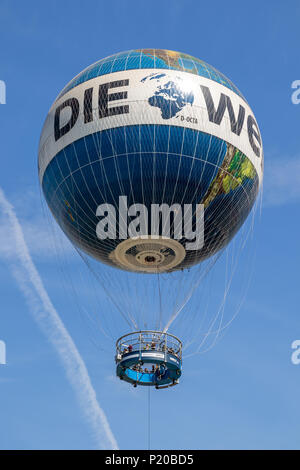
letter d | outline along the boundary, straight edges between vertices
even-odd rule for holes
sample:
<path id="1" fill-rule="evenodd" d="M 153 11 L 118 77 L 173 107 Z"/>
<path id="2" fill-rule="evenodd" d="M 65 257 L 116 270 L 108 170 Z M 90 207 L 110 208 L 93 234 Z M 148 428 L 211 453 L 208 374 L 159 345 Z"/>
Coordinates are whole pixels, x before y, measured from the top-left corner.
<path id="1" fill-rule="evenodd" d="M 78 118 L 79 112 L 79 101 L 75 98 L 68 99 L 59 106 L 58 107 L 55 112 L 54 125 L 54 130 L 55 142 L 71 130 L 74 126 Z M 62 127 L 60 127 L 60 115 L 62 110 L 67 107 L 71 107 L 71 116 L 68 122 Z"/>

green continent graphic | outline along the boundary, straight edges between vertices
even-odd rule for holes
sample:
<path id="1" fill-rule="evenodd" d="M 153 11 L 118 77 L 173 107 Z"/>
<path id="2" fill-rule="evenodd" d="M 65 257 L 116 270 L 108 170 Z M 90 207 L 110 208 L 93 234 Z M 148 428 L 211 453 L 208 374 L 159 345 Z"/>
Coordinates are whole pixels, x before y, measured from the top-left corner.
<path id="1" fill-rule="evenodd" d="M 207 192 L 202 201 L 201 201 L 205 208 L 215 199 L 215 197 L 223 194 L 227 194 L 231 191 L 233 191 L 238 187 L 242 185 L 245 179 L 254 179 L 256 175 L 256 171 L 252 163 L 247 156 L 230 144 L 227 144 L 227 151 L 222 164 L 216 176 L 210 185 Z"/>

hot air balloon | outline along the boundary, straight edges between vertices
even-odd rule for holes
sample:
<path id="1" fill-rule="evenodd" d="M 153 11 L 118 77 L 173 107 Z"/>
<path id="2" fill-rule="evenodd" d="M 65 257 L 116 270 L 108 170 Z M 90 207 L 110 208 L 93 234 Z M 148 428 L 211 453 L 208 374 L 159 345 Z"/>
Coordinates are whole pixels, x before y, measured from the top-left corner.
<path id="1" fill-rule="evenodd" d="M 145 322 L 133 317 L 134 304 L 138 305 L 137 296 L 131 296 L 128 317 L 132 330 L 117 341 L 116 350 L 117 376 L 135 385 L 149 385 L 161 388 L 176 384 L 181 374 L 182 346 L 181 340 L 167 331 L 185 304 L 185 298 L 164 322 L 161 301 L 162 284 L 210 259 L 225 248 L 247 218 L 257 197 L 263 174 L 263 154 L 261 134 L 253 113 L 244 97 L 231 81 L 207 63 L 184 53 L 158 49 L 140 49 L 118 53 L 98 61 L 84 70 L 66 85 L 51 107 L 42 130 L 39 148 L 39 178 L 46 201 L 59 226 L 81 254 L 98 261 L 105 289 L 123 314 L 126 310 L 122 302 L 127 289 L 121 289 L 123 275 L 128 275 L 131 285 L 138 284 L 141 297 L 144 283 L 150 285 L 150 302 L 159 291 L 160 303 L 159 310 L 154 301 L 146 316 L 151 328 L 144 329 Z M 118 288 L 109 288 L 111 279 L 119 279 Z M 170 297 L 178 295 L 175 282 Z"/>

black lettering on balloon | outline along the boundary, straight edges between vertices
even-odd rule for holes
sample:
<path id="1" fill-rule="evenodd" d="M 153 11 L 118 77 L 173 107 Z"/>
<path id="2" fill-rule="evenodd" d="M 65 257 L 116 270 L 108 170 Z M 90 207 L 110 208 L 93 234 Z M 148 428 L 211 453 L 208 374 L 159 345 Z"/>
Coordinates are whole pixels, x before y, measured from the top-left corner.
<path id="1" fill-rule="evenodd" d="M 103 84 L 99 86 L 99 95 L 98 99 L 99 111 L 99 117 L 101 118 L 121 114 L 129 113 L 129 105 L 122 105 L 114 107 L 108 107 L 109 102 L 118 100 L 123 99 L 127 99 L 128 94 L 127 91 L 123 91 L 109 94 L 108 91 L 112 88 L 127 86 L 129 85 L 129 80 L 128 79 L 124 80 L 119 80 Z"/>
<path id="2" fill-rule="evenodd" d="M 249 142 L 254 152 L 257 157 L 260 157 L 261 138 L 257 124 L 253 116 L 249 115 L 247 121 L 247 126 Z M 255 136 L 256 141 L 255 143 L 254 138 Z M 258 145 L 255 144 L 258 143 Z"/>
<path id="3" fill-rule="evenodd" d="M 71 130 L 74 126 L 78 118 L 79 112 L 79 101 L 75 98 L 70 98 L 65 101 L 59 106 L 57 108 L 55 112 L 54 125 L 54 130 L 55 142 Z M 71 116 L 68 122 L 61 128 L 60 125 L 60 115 L 62 110 L 67 107 L 71 107 Z"/>
<path id="4" fill-rule="evenodd" d="M 217 110 L 216 109 L 209 88 L 205 86 L 201 85 L 201 88 L 206 104 L 209 120 L 215 124 L 220 125 L 227 107 L 231 126 L 231 131 L 239 136 L 241 132 L 243 125 L 245 117 L 245 108 L 239 104 L 239 109 L 238 118 L 236 119 L 234 111 L 230 97 L 222 93 L 221 94 Z"/>
<path id="5" fill-rule="evenodd" d="M 84 123 L 87 123 L 93 121 L 92 101 L 93 99 L 93 88 L 88 88 L 90 89 L 85 90 L 84 95 Z"/>

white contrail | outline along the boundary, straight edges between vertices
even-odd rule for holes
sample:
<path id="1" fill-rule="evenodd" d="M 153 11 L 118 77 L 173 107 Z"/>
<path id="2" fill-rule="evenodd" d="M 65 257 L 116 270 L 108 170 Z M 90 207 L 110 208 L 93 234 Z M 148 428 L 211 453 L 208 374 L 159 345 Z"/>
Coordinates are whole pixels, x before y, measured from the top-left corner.
<path id="1" fill-rule="evenodd" d="M 118 445 L 109 425 L 105 414 L 99 405 L 86 367 L 74 343 L 54 307 L 45 289 L 42 281 L 30 255 L 27 245 L 25 241 L 22 229 L 15 212 L 14 208 L 6 198 L 0 187 L 0 206 L 4 214 L 8 216 L 11 228 L 11 233 L 15 240 L 16 257 L 20 263 L 13 270 L 14 274 L 18 281 L 18 285 L 24 294 L 28 302 L 35 319 L 55 348 L 64 366 L 67 376 L 75 391 L 86 418 L 93 431 L 94 437 L 97 443 L 97 447 L 104 449 L 118 449 Z"/>

